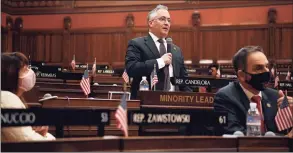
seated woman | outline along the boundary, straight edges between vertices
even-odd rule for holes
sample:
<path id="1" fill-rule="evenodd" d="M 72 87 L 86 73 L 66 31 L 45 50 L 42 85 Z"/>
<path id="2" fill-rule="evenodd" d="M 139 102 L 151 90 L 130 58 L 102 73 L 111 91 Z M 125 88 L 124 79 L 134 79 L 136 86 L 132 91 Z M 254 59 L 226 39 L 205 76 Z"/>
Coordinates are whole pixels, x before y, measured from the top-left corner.
<path id="1" fill-rule="evenodd" d="M 29 68 L 28 64 L 28 60 L 24 54 L 17 52 L 13 53 L 2 53 L 1 58 L 1 108 L 21 108 L 26 109 L 26 105 L 20 98 L 24 92 L 31 90 L 34 87 L 36 79 L 35 73 Z M 13 141 L 11 142 L 20 141 L 55 140 L 55 137 L 48 132 L 48 127 L 46 126 L 35 127 L 34 129 L 30 126 L 23 126 L 19 127 L 5 127 L 1 128 L 1 141 L 4 142 Z"/>

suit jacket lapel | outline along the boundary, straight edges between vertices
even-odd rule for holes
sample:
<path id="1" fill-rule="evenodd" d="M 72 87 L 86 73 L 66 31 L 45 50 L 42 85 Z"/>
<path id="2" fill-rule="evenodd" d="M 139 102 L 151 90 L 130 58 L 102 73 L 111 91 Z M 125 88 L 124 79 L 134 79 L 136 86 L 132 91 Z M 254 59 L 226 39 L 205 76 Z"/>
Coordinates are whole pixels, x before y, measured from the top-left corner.
<path id="1" fill-rule="evenodd" d="M 264 120 L 268 120 L 267 121 L 271 119 L 267 119 L 268 114 L 271 114 L 269 113 L 271 109 L 269 109 L 273 106 L 272 105 L 268 99 L 267 95 L 263 92 L 262 93 L 262 99 L 261 104 L 262 102 L 262 108 Z M 267 123 L 266 121 L 265 123 Z"/>
<path id="2" fill-rule="evenodd" d="M 236 89 L 239 90 L 239 96 L 240 100 L 243 105 L 245 109 L 244 110 L 242 109 L 246 115 L 247 112 L 250 107 L 249 102 L 250 104 L 250 101 L 245 93 L 241 87 L 239 82 L 235 82 Z"/>
<path id="3" fill-rule="evenodd" d="M 159 58 L 160 56 L 159 52 L 155 44 L 153 39 L 152 39 L 150 35 L 149 34 L 146 38 L 145 36 L 145 43 L 153 54 L 157 57 Z"/>

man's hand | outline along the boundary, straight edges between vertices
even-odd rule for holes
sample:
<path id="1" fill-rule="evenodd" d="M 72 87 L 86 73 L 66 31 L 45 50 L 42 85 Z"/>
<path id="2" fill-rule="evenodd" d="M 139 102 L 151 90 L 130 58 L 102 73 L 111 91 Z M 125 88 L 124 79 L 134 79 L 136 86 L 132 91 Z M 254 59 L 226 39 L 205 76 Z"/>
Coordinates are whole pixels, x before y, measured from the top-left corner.
<path id="1" fill-rule="evenodd" d="M 293 127 L 291 130 L 287 135 L 288 137 L 293 138 Z"/>
<path id="2" fill-rule="evenodd" d="M 35 126 L 34 125 L 33 130 L 43 136 L 45 136 L 48 132 L 48 128 L 50 127 L 46 126 Z"/>
<path id="3" fill-rule="evenodd" d="M 284 94 L 282 90 L 279 90 L 279 100 L 278 98 L 277 103 L 278 107 L 280 107 L 280 106 L 283 101 L 285 95 Z M 293 112 L 293 98 L 289 96 L 287 96 L 288 101 L 292 114 Z"/>
<path id="4" fill-rule="evenodd" d="M 165 54 L 161 57 L 163 60 L 165 64 L 165 65 L 169 65 L 172 61 L 172 54 L 171 53 L 167 53 Z"/>

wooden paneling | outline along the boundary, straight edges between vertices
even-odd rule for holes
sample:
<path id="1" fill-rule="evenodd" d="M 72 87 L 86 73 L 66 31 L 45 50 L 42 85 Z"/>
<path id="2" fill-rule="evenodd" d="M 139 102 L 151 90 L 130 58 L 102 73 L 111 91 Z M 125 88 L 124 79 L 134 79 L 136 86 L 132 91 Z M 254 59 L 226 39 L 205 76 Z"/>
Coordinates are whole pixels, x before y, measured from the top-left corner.
<path id="1" fill-rule="evenodd" d="M 7 50 L 8 44 L 8 34 L 7 30 L 3 27 L 1 25 L 1 52 L 5 52 Z"/>
<path id="2" fill-rule="evenodd" d="M 65 0 L 67 1 L 57 0 L 46 1 L 32 0 L 29 1 L 25 0 L 2 0 L 2 10 L 7 13 L 13 15 L 26 15 L 37 14 L 35 15 L 44 14 L 62 14 L 85 13 L 89 13 L 112 12 L 125 12 L 148 11 L 152 9 L 155 5 L 162 4 L 166 5 L 172 10 L 182 10 L 191 9 L 198 8 L 196 9 L 219 8 L 244 7 L 258 6 L 277 5 L 281 5 L 292 4 L 292 1 L 285 0 L 253 1 L 248 2 L 246 1 L 235 1 L 223 0 L 219 1 L 203 0 L 187 0 L 151 1 L 130 1 L 117 1 L 109 0 L 97 1 L 75 0 Z"/>
<path id="3" fill-rule="evenodd" d="M 132 6 L 143 5 L 147 5 L 154 4 L 152 5 L 165 4 L 181 4 L 186 2 L 183 0 L 174 0 L 172 1 L 115 1 L 111 2 L 107 1 L 76 1 L 74 2 L 76 7 L 101 7 L 118 6 L 127 6 L 131 5 Z"/>
<path id="4" fill-rule="evenodd" d="M 62 62 L 63 53 L 63 44 L 64 46 L 63 40 L 63 36 L 60 34 L 47 34 L 27 33 L 21 33 L 19 45 L 21 46 L 15 48 L 19 48 L 19 50 L 28 56 L 30 55 L 32 60 L 36 60 L 40 61 L 57 63 Z"/>
<path id="5" fill-rule="evenodd" d="M 276 51 L 275 53 L 276 59 L 287 59 L 291 57 L 292 57 L 293 60 L 293 30 L 292 26 L 290 27 L 286 27 L 280 26 L 276 28 L 276 34 L 275 39 L 276 37 L 275 43 L 276 41 L 275 50 Z"/>
<path id="6" fill-rule="evenodd" d="M 199 47 L 200 59 L 213 59 L 230 60 L 237 51 L 242 47 L 249 45 L 258 45 L 263 47 L 266 54 L 267 54 L 269 48 L 267 42 L 269 37 L 267 33 L 268 33 L 268 27 L 261 25 L 255 26 L 228 26 L 224 28 L 219 27 L 215 28 L 210 27 L 202 30 L 199 37 L 200 41 L 199 42 Z"/>
<path id="7" fill-rule="evenodd" d="M 117 6 L 105 7 L 101 6 L 100 8 L 94 6 L 85 8 L 80 8 L 76 7 L 72 8 L 48 8 L 50 7 L 42 8 L 27 7 L 25 8 L 16 8 L 12 10 L 13 14 L 7 13 L 14 19 L 20 16 L 23 20 L 23 27 L 25 30 L 30 29 L 41 29 L 45 30 L 58 29 L 63 29 L 63 20 L 66 15 L 72 19 L 72 29 L 79 29 L 115 27 L 122 27 L 126 26 L 125 18 L 129 13 L 133 14 L 135 27 L 140 26 L 146 26 L 146 17 L 149 11 L 153 9 L 156 5 L 142 5 L 140 6 Z M 275 8 L 277 11 L 277 18 L 276 23 L 292 23 L 293 17 L 293 1 L 286 0 L 286 4 L 280 0 L 264 1 L 249 2 L 241 1 L 242 5 L 235 5 L 235 1 L 225 2 L 225 5 L 218 5 L 223 1 L 218 1 L 209 5 L 213 5 L 210 7 L 204 7 L 205 3 L 210 1 L 200 1 L 200 3 L 192 4 L 183 4 L 185 5 L 177 4 L 171 5 L 167 4 L 172 20 L 172 25 L 180 26 L 192 26 L 191 18 L 194 11 L 196 10 L 200 12 L 201 20 L 201 26 L 222 25 L 236 25 L 259 24 L 267 24 L 268 22 L 267 17 L 269 8 Z M 5 26 L 6 22 L 5 19 L 8 14 L 2 13 L 2 26 Z M 266 5 L 266 3 L 278 3 L 275 5 Z M 6 6 L 2 6 L 2 11 L 5 10 Z M 253 3 L 258 6 L 250 7 Z M 173 9 L 172 5 L 177 8 L 178 9 Z M 190 8 L 188 9 L 184 9 L 185 6 Z M 96 13 L 98 12 L 108 12 L 106 13 Z M 120 13 L 119 10 L 125 10 Z M 64 3 L 68 1 L 60 1 Z M 70 14 L 62 14 L 66 12 Z M 224 7 L 224 9 L 218 7 Z"/>
<path id="8" fill-rule="evenodd" d="M 109 62 L 112 66 L 112 63 L 124 63 L 125 56 L 128 41 L 133 38 L 147 35 L 148 33 L 147 27 L 137 27 L 130 29 L 120 27 L 116 28 L 107 28 L 85 29 L 74 30 L 67 33 L 60 30 L 48 30 L 44 31 L 38 30 L 23 31 L 20 35 L 20 39 L 14 39 L 21 42 L 17 43 L 21 51 L 30 56 L 34 60 L 56 63 L 62 63 L 68 66 L 74 54 L 76 58 L 76 63 L 92 63 L 96 57 L 97 62 Z M 230 60 L 236 51 L 237 51 L 242 47 L 248 45 L 258 45 L 262 47 L 269 59 L 289 59 L 292 57 L 293 43 L 293 25 L 287 24 L 275 25 L 273 29 L 275 33 L 274 35 L 269 35 L 269 26 L 265 25 L 250 25 L 228 26 L 213 26 L 201 27 L 197 29 L 188 27 L 173 26 L 170 33 L 170 37 L 172 38 L 174 43 L 182 49 L 185 60 L 193 60 L 193 63 L 199 59 Z M 270 40 L 273 36 L 274 45 L 269 45 Z M 2 33 L 4 39 L 7 35 L 6 33 Z"/>
<path id="9" fill-rule="evenodd" d="M 106 34 L 102 33 L 90 33 L 88 34 L 72 34 L 71 39 L 72 43 L 71 48 L 71 52 L 70 56 L 71 58 L 74 53 L 76 56 L 76 61 L 84 63 L 89 62 L 93 62 L 95 57 L 97 61 L 98 62 L 109 62 L 111 63 L 116 61 L 120 61 L 124 58 L 127 42 L 125 37 L 126 37 L 125 33 L 110 33 Z"/>

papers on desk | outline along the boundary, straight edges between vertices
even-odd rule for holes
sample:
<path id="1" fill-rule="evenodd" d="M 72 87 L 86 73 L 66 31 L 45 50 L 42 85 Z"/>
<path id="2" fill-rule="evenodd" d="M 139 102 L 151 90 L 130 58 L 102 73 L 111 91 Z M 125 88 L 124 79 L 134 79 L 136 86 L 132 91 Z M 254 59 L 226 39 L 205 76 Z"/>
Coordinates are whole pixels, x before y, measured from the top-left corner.
<path id="1" fill-rule="evenodd" d="M 227 138 L 236 138 L 240 136 L 237 135 L 227 134 L 223 134 L 225 135 L 222 135 L 222 137 Z"/>
<path id="2" fill-rule="evenodd" d="M 109 135 L 105 135 L 104 137 L 103 135 L 103 139 L 116 139 L 121 137 L 119 136 Z"/>

